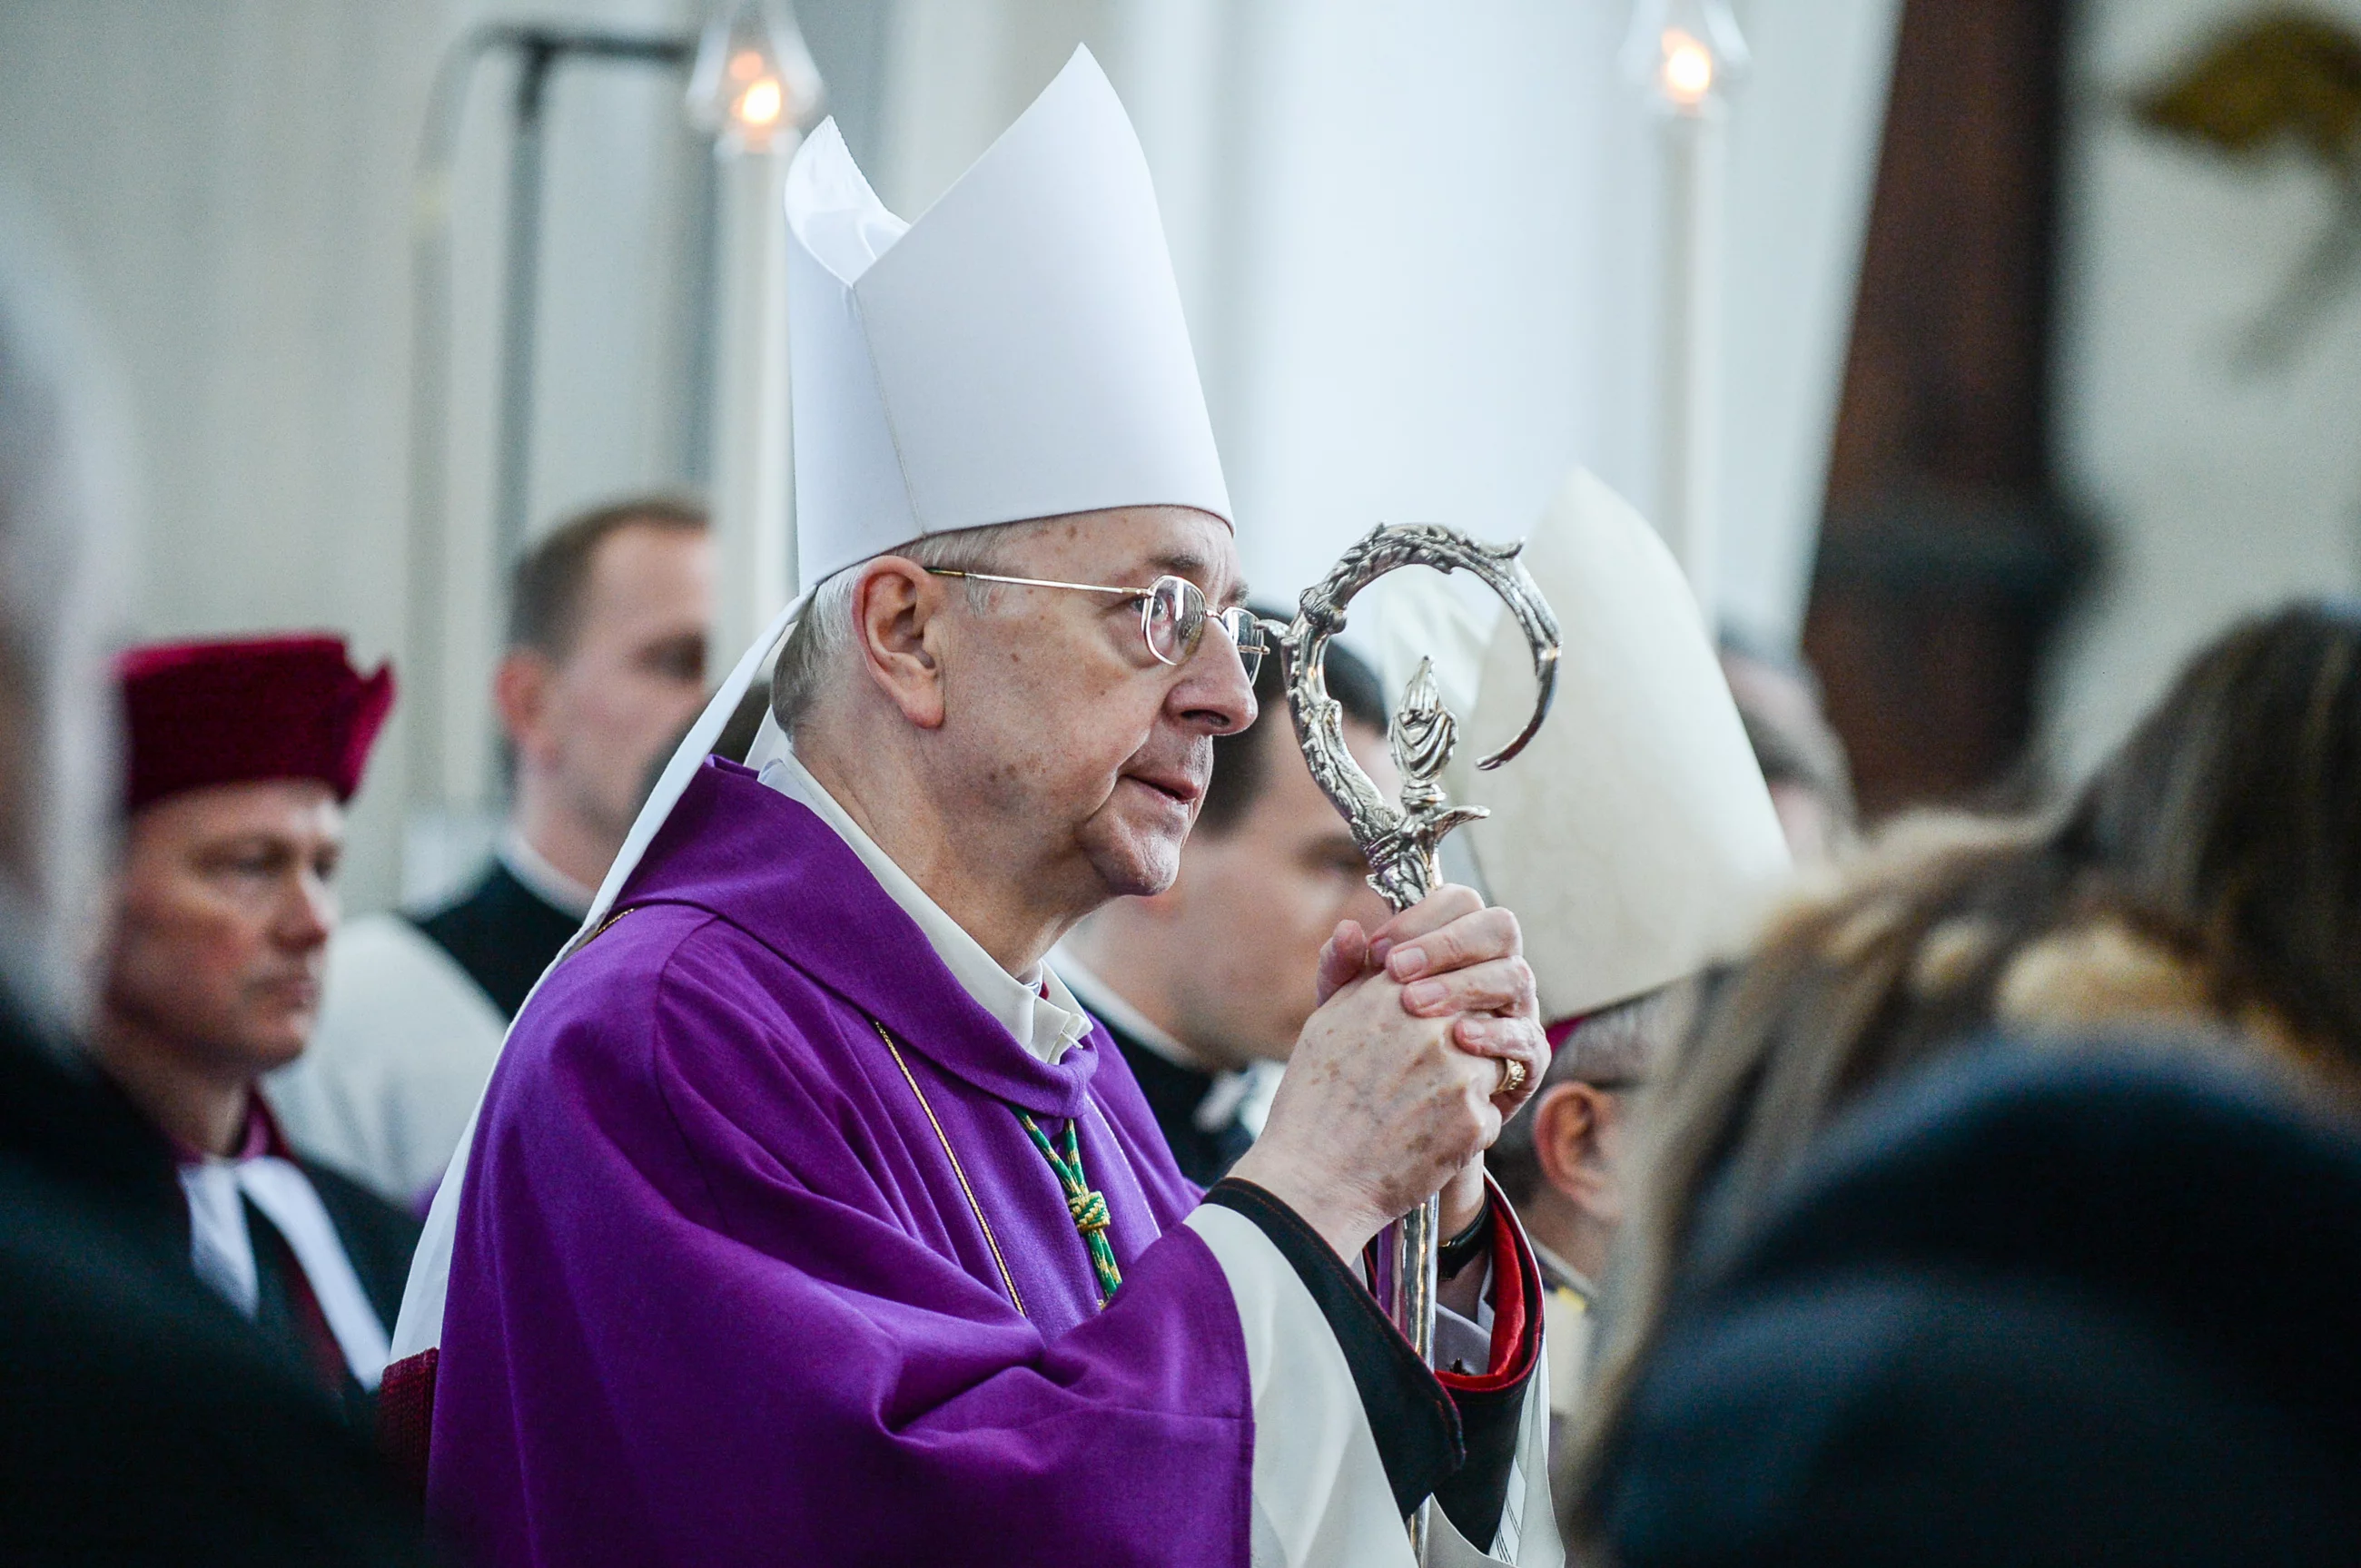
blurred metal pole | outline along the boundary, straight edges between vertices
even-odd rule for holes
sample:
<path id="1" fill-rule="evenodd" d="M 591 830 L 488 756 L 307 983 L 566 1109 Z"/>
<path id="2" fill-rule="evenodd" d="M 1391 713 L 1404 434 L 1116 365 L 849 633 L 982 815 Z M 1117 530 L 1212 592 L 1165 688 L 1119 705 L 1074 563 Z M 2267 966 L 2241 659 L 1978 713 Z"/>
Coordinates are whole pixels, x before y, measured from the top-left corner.
<path id="1" fill-rule="evenodd" d="M 528 517 L 547 79 L 556 66 L 571 57 L 678 69 L 690 63 L 695 43 L 688 38 L 491 23 L 454 39 L 438 66 L 413 174 L 408 557 L 404 718 L 408 740 L 407 789 L 414 824 L 468 794 L 464 781 L 452 777 L 450 729 L 455 712 L 479 713 L 478 693 L 454 694 L 449 619 L 448 468 L 454 166 L 467 95 L 477 66 L 488 54 L 517 54 L 515 147 L 511 161 L 492 526 L 496 570 L 505 573 L 522 546 Z"/>
<path id="2" fill-rule="evenodd" d="M 503 323 L 493 520 L 494 558 L 503 576 L 522 554 L 528 528 L 544 186 L 544 137 L 548 79 L 559 47 L 548 35 L 534 35 L 522 41 L 514 92 L 507 211 L 502 313 Z"/>

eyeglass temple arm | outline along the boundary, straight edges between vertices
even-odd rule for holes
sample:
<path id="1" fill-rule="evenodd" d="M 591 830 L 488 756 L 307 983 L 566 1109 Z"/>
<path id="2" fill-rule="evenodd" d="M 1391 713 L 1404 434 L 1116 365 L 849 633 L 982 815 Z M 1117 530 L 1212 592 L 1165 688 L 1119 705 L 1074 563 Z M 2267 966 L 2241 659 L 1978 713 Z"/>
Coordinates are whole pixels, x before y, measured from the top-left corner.
<path id="1" fill-rule="evenodd" d="M 1131 599 L 1146 598 L 1153 592 L 1152 588 L 1129 587 L 1027 578 L 948 568 L 926 568 L 930 575 L 971 580 L 978 580 L 1015 586 L 1031 586 L 1071 590 L 1117 595 Z"/>
<path id="2" fill-rule="evenodd" d="M 969 580 L 977 580 L 1016 586 L 1027 586 L 1116 595 L 1133 600 L 1147 598 L 1156 591 L 1153 587 L 1129 587 L 1020 577 L 950 568 L 928 567 L 929 575 Z M 1256 615 L 1243 607 L 1233 607 L 1244 614 L 1246 622 L 1259 628 L 1268 636 L 1275 638 L 1289 630 L 1288 623 Z M 1219 619 L 1230 611 L 1209 611 L 1209 618 Z"/>

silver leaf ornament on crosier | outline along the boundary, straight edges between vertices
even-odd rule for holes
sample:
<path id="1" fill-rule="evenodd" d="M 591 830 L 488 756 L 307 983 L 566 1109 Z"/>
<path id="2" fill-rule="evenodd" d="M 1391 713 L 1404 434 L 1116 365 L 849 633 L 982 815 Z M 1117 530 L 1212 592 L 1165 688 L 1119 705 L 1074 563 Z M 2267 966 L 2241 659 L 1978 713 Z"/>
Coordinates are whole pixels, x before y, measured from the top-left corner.
<path id="1" fill-rule="evenodd" d="M 1430 664 L 1422 663 L 1392 718 L 1389 740 L 1403 782 L 1400 807 L 1390 806 L 1353 757 L 1344 740 L 1342 708 L 1325 689 L 1324 656 L 1328 642 L 1345 626 L 1347 607 L 1360 590 L 1395 570 L 1413 566 L 1467 572 L 1497 592 L 1526 634 L 1539 686 L 1535 707 L 1522 731 L 1477 767 L 1488 772 L 1513 759 L 1540 729 L 1553 701 L 1560 640 L 1556 620 L 1536 584 L 1518 558 L 1522 545 L 1488 546 L 1439 524 L 1380 525 L 1349 549 L 1326 578 L 1302 594 L 1297 617 L 1279 641 L 1287 662 L 1290 702 L 1297 735 L 1313 778 L 1345 817 L 1371 867 L 1370 884 L 1397 910 L 1411 907 L 1442 880 L 1436 856 L 1441 840 L 1455 827 L 1488 815 L 1482 807 L 1447 806 L 1439 779 L 1456 741 L 1456 721 L 1443 704 Z"/>
<path id="2" fill-rule="evenodd" d="M 1279 641 L 1287 662 L 1290 704 L 1297 736 L 1312 777 L 1341 814 L 1371 868 L 1368 883 L 1397 912 L 1415 905 L 1442 882 L 1438 846 L 1455 828 L 1488 815 L 1483 807 L 1448 805 L 1441 779 L 1456 742 L 1457 721 L 1444 704 L 1430 660 L 1422 660 L 1390 720 L 1389 743 L 1402 781 L 1400 806 L 1389 804 L 1344 742 L 1342 707 L 1326 690 L 1324 659 L 1328 642 L 1345 627 L 1347 606 L 1357 593 L 1390 572 L 1411 566 L 1468 572 L 1498 594 L 1526 635 L 1539 687 L 1533 711 L 1521 733 L 1477 766 L 1488 772 L 1513 759 L 1541 729 L 1553 702 L 1560 642 L 1558 624 L 1538 587 L 1519 558 L 1522 545 L 1488 546 L 1440 524 L 1379 525 L 1348 550 L 1325 579 L 1302 594 L 1297 617 Z M 1431 1198 L 1388 1228 L 1374 1249 L 1376 1297 L 1426 1364 L 1433 1365 L 1440 1199 Z M 1429 1502 L 1411 1516 L 1411 1543 L 1422 1563 L 1427 1556 Z"/>

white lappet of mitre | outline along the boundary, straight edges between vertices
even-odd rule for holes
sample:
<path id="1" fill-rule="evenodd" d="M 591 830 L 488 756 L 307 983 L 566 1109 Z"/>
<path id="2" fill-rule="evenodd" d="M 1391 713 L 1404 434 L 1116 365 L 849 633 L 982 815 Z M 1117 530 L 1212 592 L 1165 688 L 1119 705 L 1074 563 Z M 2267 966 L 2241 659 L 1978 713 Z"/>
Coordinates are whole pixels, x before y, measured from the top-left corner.
<path id="1" fill-rule="evenodd" d="M 1547 1020 L 1587 1014 L 1687 975 L 1745 940 L 1789 875 L 1791 857 L 1695 599 L 1677 564 L 1640 514 L 1591 473 L 1575 472 L 1528 539 L 1521 557 L 1558 619 L 1563 646 L 1553 712 L 1526 751 L 1496 772 L 1478 773 L 1473 761 L 1514 734 L 1531 711 L 1536 688 L 1522 631 L 1506 614 L 1488 623 L 1433 574 L 1418 574 L 1379 600 L 1378 640 L 1389 685 L 1400 690 L 1422 656 L 1433 656 L 1446 698 L 1466 720 L 1444 781 L 1453 800 L 1488 808 L 1491 816 L 1459 830 L 1490 900 L 1516 913 Z"/>
<path id="2" fill-rule="evenodd" d="M 788 171 L 785 192 L 798 568 L 807 589 L 843 568 L 928 534 L 1117 507 L 1172 505 L 1233 521 L 1146 160 L 1114 89 L 1087 49 L 1079 49 L 1056 79 L 962 178 L 914 224 L 884 208 L 853 162 L 832 119 L 813 132 Z M 800 597 L 757 636 L 670 761 L 580 927 L 595 931 L 804 602 Z M 393 1339 L 397 1361 L 438 1345 L 460 1192 L 475 1130 L 472 1118 L 431 1208 Z"/>

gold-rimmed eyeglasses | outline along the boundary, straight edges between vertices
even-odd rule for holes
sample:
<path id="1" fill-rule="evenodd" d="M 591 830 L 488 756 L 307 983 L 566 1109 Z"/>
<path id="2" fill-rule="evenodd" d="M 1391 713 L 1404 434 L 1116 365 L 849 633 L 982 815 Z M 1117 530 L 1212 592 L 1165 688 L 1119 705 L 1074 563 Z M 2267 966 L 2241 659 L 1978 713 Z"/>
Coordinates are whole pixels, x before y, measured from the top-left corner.
<path id="1" fill-rule="evenodd" d="M 1247 681 L 1253 682 L 1271 644 L 1270 631 L 1274 626 L 1241 606 L 1214 611 L 1199 586 L 1179 576 L 1166 575 L 1142 588 L 1035 579 L 955 569 L 929 567 L 930 575 L 990 583 L 1111 595 L 1141 603 L 1140 631 L 1152 656 L 1166 665 L 1181 665 L 1198 651 L 1207 623 L 1219 623 L 1235 650 Z"/>

